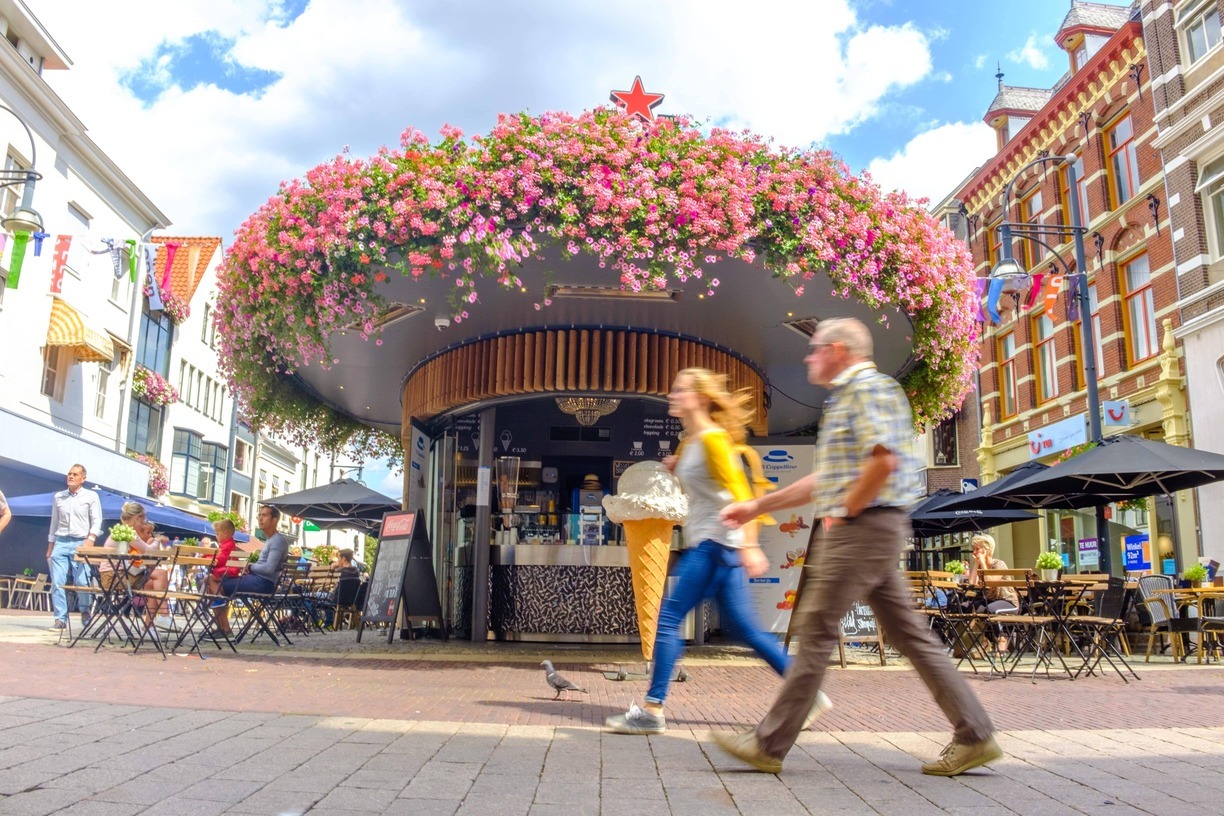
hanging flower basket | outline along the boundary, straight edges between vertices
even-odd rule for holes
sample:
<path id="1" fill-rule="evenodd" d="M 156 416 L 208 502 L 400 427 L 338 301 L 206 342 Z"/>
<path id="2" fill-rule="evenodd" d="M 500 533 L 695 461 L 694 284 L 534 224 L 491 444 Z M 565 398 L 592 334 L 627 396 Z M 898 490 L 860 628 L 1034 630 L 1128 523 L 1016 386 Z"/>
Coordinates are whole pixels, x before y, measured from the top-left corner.
<path id="1" fill-rule="evenodd" d="M 777 278 L 800 294 L 817 275 L 826 278 L 834 297 L 855 299 L 886 318 L 900 311 L 909 317 L 916 364 L 904 382 L 919 426 L 945 418 L 970 389 L 979 356 L 971 259 L 964 245 L 903 193 L 884 193 L 867 177 L 855 176 L 828 151 L 779 150 L 757 135 L 713 129 L 706 133 L 682 116 L 645 125 L 608 108 L 582 114 L 502 115 L 492 133 L 468 139 L 448 125 L 435 145 L 414 129 L 404 131 L 400 146 L 363 161 L 343 155 L 288 183 L 240 227 L 220 275 L 218 320 L 221 367 L 247 421 L 327 449 L 346 443 L 365 456 L 399 450 L 398 441 L 330 411 L 292 385 L 288 376 L 306 365 L 331 366 L 331 334 L 357 324 L 362 338 L 379 342 L 377 320 L 388 303 L 375 287 L 393 274 L 451 280 L 451 318 L 458 323 L 480 306 L 479 292 L 487 286 L 521 289 L 520 264 L 551 248 L 569 256 L 587 254 L 617 273 L 625 290 L 660 290 L 677 281 L 710 296 L 718 292 L 720 263 L 732 257 L 755 265 L 727 272 Z M 535 307 L 544 310 L 551 302 L 537 290 Z"/>
<path id="2" fill-rule="evenodd" d="M 133 396 L 153 405 L 166 406 L 179 401 L 179 395 L 176 389 L 165 379 L 160 374 L 138 364 L 134 369 L 132 380 L 132 390 Z"/>
<path id="3" fill-rule="evenodd" d="M 129 456 L 146 465 L 149 469 L 149 479 L 147 487 L 148 495 L 156 499 L 167 493 L 169 489 L 168 476 L 168 471 L 166 467 L 160 460 L 147 454 L 129 453 Z"/>
<path id="4" fill-rule="evenodd" d="M 162 310 L 176 326 L 185 322 L 190 316 L 190 306 L 189 302 L 176 296 L 168 289 L 161 293 Z"/>

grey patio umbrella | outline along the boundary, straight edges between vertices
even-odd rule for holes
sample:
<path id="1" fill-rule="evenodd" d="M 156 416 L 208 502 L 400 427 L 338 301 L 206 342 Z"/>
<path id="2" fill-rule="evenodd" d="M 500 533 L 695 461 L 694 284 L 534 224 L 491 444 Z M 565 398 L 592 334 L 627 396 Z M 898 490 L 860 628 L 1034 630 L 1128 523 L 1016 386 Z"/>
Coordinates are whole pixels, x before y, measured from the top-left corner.
<path id="1" fill-rule="evenodd" d="M 921 538 L 949 533 L 978 531 L 1002 524 L 1039 518 L 1036 513 L 1020 509 L 1010 509 L 946 508 L 965 495 L 944 488 L 935 492 L 915 506 L 910 513 L 915 537 Z"/>
<path id="2" fill-rule="evenodd" d="M 377 521 L 386 512 L 400 509 L 399 502 L 373 490 L 354 480 L 343 478 L 329 484 L 275 497 L 261 503 L 275 507 L 293 516 L 333 526 L 341 526 L 341 521 L 350 520 Z"/>
<path id="3" fill-rule="evenodd" d="M 1022 481 L 1048 469 L 1048 465 L 1035 461 L 1031 461 L 1022 464 L 1006 475 L 976 490 L 961 494 L 956 494 L 941 504 L 940 511 L 945 513 L 966 510 L 997 510 L 1022 507 L 1022 505 L 1009 503 L 1004 500 L 995 500 L 995 495 Z"/>
<path id="4" fill-rule="evenodd" d="M 1171 445 L 1124 434 L 1106 438 L 1099 445 L 1063 462 L 997 489 L 985 496 L 968 495 L 961 507 L 1002 508 L 1012 507 L 1066 509 L 1102 506 L 1116 502 L 1190 489 L 1224 479 L 1224 455 Z"/>

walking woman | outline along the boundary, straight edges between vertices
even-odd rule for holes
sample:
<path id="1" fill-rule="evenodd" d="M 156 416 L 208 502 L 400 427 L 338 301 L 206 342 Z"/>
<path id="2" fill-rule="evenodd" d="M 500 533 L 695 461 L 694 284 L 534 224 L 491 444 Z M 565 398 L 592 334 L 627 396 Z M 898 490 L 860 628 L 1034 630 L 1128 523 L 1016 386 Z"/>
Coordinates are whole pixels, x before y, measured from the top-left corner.
<path id="1" fill-rule="evenodd" d="M 724 623 L 782 676 L 791 661 L 773 634 L 763 631 L 747 592 L 747 578 L 761 576 L 770 564 L 757 544 L 757 526 L 764 518 L 733 531 L 718 518 L 721 509 L 732 502 L 749 500 L 754 494 L 744 470 L 743 459 L 748 457 L 758 486 L 765 485 L 755 453 L 745 445 L 747 424 L 752 418 L 747 391 L 728 393 L 725 375 L 693 367 L 679 372 L 668 396 L 669 415 L 680 419 L 686 436 L 674 455 L 662 461 L 678 478 L 689 500 L 689 513 L 683 529 L 688 548 L 675 571 L 676 585 L 661 607 L 650 686 L 643 706 L 631 705 L 627 713 L 608 718 L 605 725 L 613 732 L 627 734 L 656 734 L 665 732 L 664 705 L 673 670 L 684 648 L 680 628 L 686 615 L 705 598 L 717 598 Z M 832 706 L 822 694 L 812 712 L 816 714 Z"/>

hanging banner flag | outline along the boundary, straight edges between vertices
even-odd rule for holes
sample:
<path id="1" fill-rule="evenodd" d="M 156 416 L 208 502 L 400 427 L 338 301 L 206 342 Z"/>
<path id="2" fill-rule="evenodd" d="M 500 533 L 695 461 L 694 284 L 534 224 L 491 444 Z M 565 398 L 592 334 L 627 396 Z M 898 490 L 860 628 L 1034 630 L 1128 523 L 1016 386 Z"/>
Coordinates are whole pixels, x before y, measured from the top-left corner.
<path id="1" fill-rule="evenodd" d="M 1026 311 L 1032 309 L 1037 300 L 1038 296 L 1042 290 L 1045 273 L 1033 273 L 1032 276 L 1033 283 L 1029 291 L 1024 307 Z"/>
<path id="2" fill-rule="evenodd" d="M 112 262 L 114 276 L 117 280 L 123 276 L 123 267 L 121 255 L 122 249 L 117 247 L 114 239 L 102 239 L 107 248 L 105 251 L 110 255 Z"/>
<path id="3" fill-rule="evenodd" d="M 1077 322 L 1080 318 L 1080 312 L 1078 296 L 1078 292 L 1080 284 L 1080 277 L 1077 275 L 1070 277 L 1067 295 L 1066 308 L 1066 317 L 1069 322 Z"/>
<path id="4" fill-rule="evenodd" d="M 976 320 L 981 323 L 987 323 L 987 317 L 983 310 L 983 301 L 989 282 L 989 278 L 977 278 L 975 281 L 975 286 L 977 310 Z"/>
<path id="5" fill-rule="evenodd" d="M 157 247 L 153 245 L 144 245 L 143 249 L 145 258 L 146 276 L 145 293 L 149 302 L 150 311 L 161 311 L 163 307 L 155 272 Z"/>
<path id="6" fill-rule="evenodd" d="M 1046 283 L 1044 295 L 1044 313 L 1052 321 L 1056 318 L 1055 311 L 1064 276 L 1055 274 L 1049 277 Z"/>
<path id="7" fill-rule="evenodd" d="M 30 238 L 30 233 L 25 231 L 19 231 L 13 234 L 13 248 L 6 288 L 13 289 L 18 288 L 19 279 L 27 245 Z"/>
<path id="8" fill-rule="evenodd" d="M 998 311 L 998 301 L 1001 295 L 1005 281 L 1002 277 L 990 279 L 988 292 L 986 300 L 986 308 L 992 320 L 996 325 L 1002 322 Z"/>
<path id="9" fill-rule="evenodd" d="M 171 242 L 164 244 L 166 251 L 166 262 L 161 281 L 161 287 L 164 291 L 169 288 L 171 271 L 172 266 L 176 252 L 180 245 L 179 243 Z"/>
<path id="10" fill-rule="evenodd" d="M 34 241 L 34 253 L 35 257 L 40 257 L 41 255 L 43 240 L 51 235 L 45 232 L 40 231 L 32 234 L 32 238 Z"/>
<path id="11" fill-rule="evenodd" d="M 67 264 L 73 236 L 67 235 L 56 235 L 55 249 L 53 257 L 50 292 L 57 294 L 61 292 L 64 273 Z"/>
<path id="12" fill-rule="evenodd" d="M 135 239 L 125 239 L 124 242 L 127 248 L 129 272 L 129 278 L 132 283 L 135 283 L 137 279 L 137 262 L 136 245 L 137 243 Z"/>

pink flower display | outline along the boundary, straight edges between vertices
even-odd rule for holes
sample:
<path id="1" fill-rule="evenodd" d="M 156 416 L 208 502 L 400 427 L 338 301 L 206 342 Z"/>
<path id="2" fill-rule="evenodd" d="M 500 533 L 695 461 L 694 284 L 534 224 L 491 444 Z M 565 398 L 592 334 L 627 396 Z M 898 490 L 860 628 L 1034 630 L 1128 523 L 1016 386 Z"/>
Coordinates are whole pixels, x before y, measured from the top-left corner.
<path id="1" fill-rule="evenodd" d="M 176 296 L 168 289 L 161 294 L 162 310 L 170 319 L 174 324 L 179 325 L 186 321 L 190 315 L 190 306 L 187 301 Z"/>
<path id="2" fill-rule="evenodd" d="M 165 465 L 159 460 L 147 454 L 128 453 L 128 455 L 149 467 L 148 495 L 153 498 L 158 498 L 169 491 L 168 471 Z"/>
<path id="3" fill-rule="evenodd" d="M 135 365 L 132 377 L 132 392 L 133 396 L 153 405 L 163 406 L 173 404 L 179 400 L 179 395 L 176 389 L 165 379 L 160 374 L 140 365 Z"/>
<path id="4" fill-rule="evenodd" d="M 778 149 L 754 134 L 714 129 L 705 133 L 684 117 L 643 124 L 607 108 L 581 114 L 502 115 L 490 134 L 468 138 L 449 125 L 436 144 L 409 128 L 397 149 L 384 148 L 366 161 L 342 155 L 287 183 L 239 228 L 219 279 L 218 323 L 222 369 L 248 421 L 328 449 L 344 443 L 367 456 L 399 451 L 397 441 L 332 412 L 295 388 L 285 376 L 308 364 L 330 366 L 329 337 L 346 326 L 361 325 L 363 339 L 373 338 L 384 299 L 374 288 L 390 274 L 452 278 L 451 315 L 456 322 L 480 307 L 481 286 L 521 287 L 519 264 L 550 247 L 568 256 L 586 253 L 617 273 L 628 291 L 659 289 L 676 280 L 715 296 L 728 257 L 746 261 L 800 293 L 814 276 L 826 276 L 835 297 L 856 299 L 879 313 L 882 323 L 901 312 L 909 318 L 916 361 L 905 381 L 919 426 L 946 417 L 970 389 L 978 358 L 971 259 L 964 245 L 904 193 L 884 193 L 867 176 L 855 176 L 828 151 Z"/>

